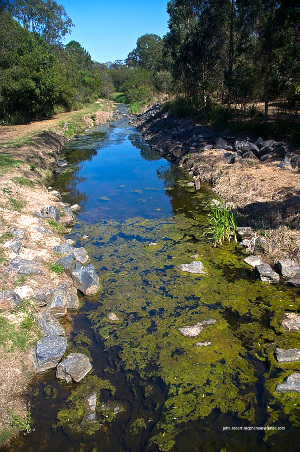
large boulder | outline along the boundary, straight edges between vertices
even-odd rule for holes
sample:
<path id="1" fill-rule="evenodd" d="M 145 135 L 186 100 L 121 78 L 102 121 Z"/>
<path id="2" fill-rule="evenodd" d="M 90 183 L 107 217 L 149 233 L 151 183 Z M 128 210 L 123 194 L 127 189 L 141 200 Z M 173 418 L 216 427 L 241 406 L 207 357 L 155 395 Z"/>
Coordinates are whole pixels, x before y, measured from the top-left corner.
<path id="1" fill-rule="evenodd" d="M 286 328 L 290 331 L 290 330 L 295 331 L 299 331 L 300 329 L 300 315 L 294 312 L 287 312 L 289 313 L 285 313 L 285 317 L 282 322 L 282 326 Z"/>
<path id="2" fill-rule="evenodd" d="M 37 372 L 42 372 L 52 368 L 55 368 L 63 356 L 66 350 L 67 346 L 67 341 L 66 337 L 60 336 L 47 336 L 41 339 L 37 344 L 34 351 L 34 359 L 36 367 Z"/>
<path id="3" fill-rule="evenodd" d="M 273 270 L 269 264 L 263 263 L 259 265 L 254 266 L 256 267 L 255 268 L 262 282 L 275 283 L 279 282 L 280 278 L 278 274 Z"/>
<path id="4" fill-rule="evenodd" d="M 185 272 L 196 274 L 202 274 L 207 275 L 207 273 L 205 272 L 203 263 L 200 261 L 192 261 L 191 263 L 187 264 L 182 264 L 177 266 L 178 269 Z"/>
<path id="5" fill-rule="evenodd" d="M 40 216 L 43 218 L 48 219 L 54 219 L 55 221 L 59 221 L 60 217 L 60 212 L 56 206 L 48 206 L 42 209 L 41 210 Z"/>
<path id="6" fill-rule="evenodd" d="M 45 312 L 39 313 L 36 317 L 36 321 L 43 334 L 44 337 L 51 336 L 65 336 L 65 332 L 64 329 L 57 319 L 49 312 Z"/>
<path id="7" fill-rule="evenodd" d="M 9 272 L 15 272 L 22 275 L 28 275 L 41 274 L 42 270 L 40 264 L 18 257 L 15 257 L 10 263 L 8 269 Z"/>
<path id="8" fill-rule="evenodd" d="M 23 300 L 22 299 L 18 294 L 12 291 L 0 291 L 0 309 L 8 309 L 8 310 L 12 309 L 21 304 Z"/>
<path id="9" fill-rule="evenodd" d="M 245 263 L 253 267 L 254 269 L 257 265 L 261 265 L 263 262 L 262 257 L 259 255 L 249 255 L 251 256 L 247 256 L 244 260 Z"/>
<path id="10" fill-rule="evenodd" d="M 89 295 L 95 294 L 100 290 L 99 278 L 95 270 L 94 265 L 90 264 L 86 266 L 83 266 L 78 262 L 75 267 L 71 274 L 73 280 L 74 286 L 84 294 Z"/>
<path id="11" fill-rule="evenodd" d="M 87 356 L 81 353 L 72 353 L 66 357 L 57 367 L 56 376 L 60 379 L 64 379 L 69 384 L 72 380 L 78 382 L 83 379 L 92 368 L 92 366 Z"/>
<path id="12" fill-rule="evenodd" d="M 289 375 L 284 382 L 277 385 L 276 387 L 276 391 L 279 392 L 300 392 L 300 374 L 298 373 L 294 373 L 290 375 Z"/>
<path id="13" fill-rule="evenodd" d="M 51 313 L 58 318 L 62 317 L 66 315 L 68 309 L 78 309 L 79 305 L 79 300 L 77 294 L 77 290 L 73 287 L 67 284 L 61 284 L 57 289 L 53 289 L 51 299 L 47 306 L 47 310 Z"/>
<path id="14" fill-rule="evenodd" d="M 276 266 L 276 267 L 281 275 L 288 278 L 291 278 L 295 276 L 299 273 L 300 273 L 300 265 L 295 261 L 291 259 L 281 259 L 283 260 L 279 260 Z"/>
<path id="15" fill-rule="evenodd" d="M 76 261 L 75 254 L 73 253 L 71 254 L 66 255 L 68 256 L 64 256 L 56 261 L 55 264 L 59 265 L 60 266 L 65 270 L 67 270 L 71 271 L 75 266 Z"/>

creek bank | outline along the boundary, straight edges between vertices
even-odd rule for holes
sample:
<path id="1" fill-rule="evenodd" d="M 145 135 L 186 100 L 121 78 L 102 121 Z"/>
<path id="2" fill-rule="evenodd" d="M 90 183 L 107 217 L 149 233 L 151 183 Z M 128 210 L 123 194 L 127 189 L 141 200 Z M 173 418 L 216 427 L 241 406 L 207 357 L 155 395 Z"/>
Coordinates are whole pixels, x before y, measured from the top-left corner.
<path id="1" fill-rule="evenodd" d="M 57 248 L 61 250 L 62 259 L 68 254 L 72 253 L 72 262 L 69 266 L 69 270 L 75 271 L 76 265 L 80 265 L 81 273 L 93 276 L 93 285 L 89 284 L 89 280 L 85 277 L 84 284 L 85 293 L 94 293 L 100 289 L 99 279 L 91 264 L 84 266 L 89 258 L 85 249 L 73 247 L 70 241 L 65 241 L 61 235 L 69 232 L 75 221 L 74 213 L 80 209 L 78 205 L 70 206 L 61 202 L 61 194 L 50 187 L 45 188 L 50 174 L 66 169 L 67 164 L 63 158 L 63 148 L 68 140 L 61 131 L 56 132 L 45 130 L 34 137 L 30 143 L 24 141 L 24 145 L 8 147 L 7 143 L 3 149 L 9 163 L 8 167 L 0 170 L 0 188 L 2 195 L 2 201 L 0 205 L 1 258 L 0 263 L 1 270 L 0 313 L 4 338 L 1 348 L 2 358 L 0 366 L 1 391 L 0 398 L 0 431 L 2 444 L 18 433 L 18 429 L 10 424 L 9 412 L 21 419 L 27 419 L 27 408 L 24 398 L 26 389 L 35 373 L 56 367 L 67 349 L 67 338 L 72 325 L 69 312 L 80 307 L 76 281 L 58 260 Z M 107 111 L 98 111 L 93 120 L 89 118 L 82 118 L 81 130 L 86 130 L 110 119 L 112 115 L 112 104 Z M 22 342 L 16 342 L 19 337 Z"/>
<path id="2" fill-rule="evenodd" d="M 240 137 L 230 137 L 215 131 L 209 126 L 200 124 L 190 119 L 177 119 L 164 110 L 161 104 L 156 104 L 136 118 L 136 126 L 145 139 L 161 156 L 183 168 L 193 176 L 195 190 L 199 190 L 204 183 L 209 183 L 214 191 L 237 212 L 238 223 L 242 226 L 237 230 L 241 245 L 252 255 L 262 254 L 263 258 L 257 265 L 265 265 L 256 269 L 263 280 L 270 282 L 277 282 L 280 274 L 283 282 L 287 282 L 293 286 L 299 287 L 300 277 L 300 220 L 299 215 L 300 195 L 300 151 L 290 149 L 285 143 L 272 140 L 264 140 L 260 137 L 253 140 Z M 289 275 L 281 269 L 280 262 L 290 260 L 291 271 Z M 271 265 L 271 269 L 265 266 Z"/>

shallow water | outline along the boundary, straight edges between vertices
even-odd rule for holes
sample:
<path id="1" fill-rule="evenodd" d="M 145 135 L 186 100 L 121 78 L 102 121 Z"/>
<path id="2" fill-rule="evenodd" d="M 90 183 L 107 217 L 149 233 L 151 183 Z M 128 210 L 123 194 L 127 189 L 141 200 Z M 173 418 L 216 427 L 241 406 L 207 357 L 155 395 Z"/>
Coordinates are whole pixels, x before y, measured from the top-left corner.
<path id="1" fill-rule="evenodd" d="M 256 280 L 251 269 L 243 263 L 243 251 L 232 243 L 219 249 L 212 247 L 206 234 L 208 205 L 212 195 L 209 188 L 195 194 L 189 175 L 162 159 L 146 145 L 125 116 L 79 137 L 66 148 L 66 158 L 70 165 L 51 184 L 61 191 L 65 202 L 79 203 L 81 207 L 74 230 L 70 236 L 81 246 L 85 246 L 99 274 L 103 288 L 100 295 L 82 298 L 82 308 L 71 318 L 72 326 L 68 350 L 87 353 L 93 362 L 93 373 L 78 384 L 66 384 L 56 380 L 54 370 L 35 380 L 30 397 L 35 430 L 28 437 L 20 436 L 7 450 L 29 451 L 136 452 L 143 451 L 206 452 L 275 451 L 299 451 L 299 394 L 274 394 L 275 385 L 293 371 L 299 371 L 299 363 L 277 365 L 274 356 L 275 345 L 284 348 L 296 347 L 299 337 L 297 333 L 283 331 L 280 324 L 284 312 L 299 309 L 299 296 L 286 288 L 264 284 Z M 178 264 L 191 262 L 196 254 L 204 264 L 208 276 L 186 274 L 176 268 Z M 177 329 L 215 318 L 215 323 L 204 328 L 198 337 L 184 337 Z M 98 398 L 96 421 L 87 421 L 87 398 L 96 393 Z M 119 317 L 119 321 L 109 321 L 108 315 L 113 312 Z M 211 342 L 211 346 L 197 346 L 197 342 Z"/>

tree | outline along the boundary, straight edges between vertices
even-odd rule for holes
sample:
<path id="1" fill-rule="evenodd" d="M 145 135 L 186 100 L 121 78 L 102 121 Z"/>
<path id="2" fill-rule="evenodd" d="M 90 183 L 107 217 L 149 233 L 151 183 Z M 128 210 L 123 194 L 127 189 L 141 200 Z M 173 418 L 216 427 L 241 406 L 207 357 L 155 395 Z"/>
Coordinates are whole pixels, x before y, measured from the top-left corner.
<path id="1" fill-rule="evenodd" d="M 55 44 L 61 41 L 62 37 L 69 33 L 73 25 L 72 21 L 67 15 L 65 9 L 62 5 L 58 5 L 54 0 L 7 0 L 6 8 L 10 11 L 16 20 L 28 31 L 41 35 L 48 43 Z"/>
<path id="2" fill-rule="evenodd" d="M 126 60 L 126 64 L 130 67 L 138 67 L 149 70 L 154 71 L 158 71 L 164 68 L 163 57 L 163 40 L 158 35 L 152 34 L 146 34 L 138 38 L 136 48 L 131 52 L 129 54 Z"/>

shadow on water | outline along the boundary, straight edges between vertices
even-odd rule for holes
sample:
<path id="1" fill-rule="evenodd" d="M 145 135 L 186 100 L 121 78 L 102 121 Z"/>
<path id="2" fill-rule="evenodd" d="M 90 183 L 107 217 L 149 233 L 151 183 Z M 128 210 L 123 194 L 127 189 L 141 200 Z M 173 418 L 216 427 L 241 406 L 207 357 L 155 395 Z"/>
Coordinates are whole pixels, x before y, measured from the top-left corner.
<path id="1" fill-rule="evenodd" d="M 135 129 L 129 125 L 126 111 L 122 106 L 116 120 L 78 137 L 64 150 L 68 167 L 55 176 L 52 185 L 63 193 L 63 201 L 82 206 L 72 236 L 78 246 L 85 246 L 100 276 L 103 287 L 102 293 L 83 299 L 82 308 L 71 317 L 72 330 L 70 334 L 68 352 L 83 352 L 89 356 L 93 365 L 92 373 L 79 383 L 67 384 L 57 380 L 53 370 L 34 380 L 29 399 L 31 404 L 35 430 L 26 437 L 20 435 L 5 451 L 35 452 L 39 450 L 49 452 L 155 452 L 161 451 L 184 452 L 239 452 L 243 450 L 263 452 L 288 450 L 292 452 L 298 450 L 299 439 L 296 396 L 274 395 L 274 389 L 284 372 L 273 359 L 275 346 L 291 347 L 298 338 L 283 331 L 274 319 L 295 304 L 294 295 L 286 289 L 262 284 L 243 263 L 244 253 L 233 244 L 218 249 L 212 247 L 203 233 L 207 223 L 207 206 L 211 198 L 209 188 L 195 193 L 188 175 L 164 160 L 145 143 Z M 209 275 L 191 275 L 179 271 L 177 265 L 197 259 L 202 260 Z M 210 320 L 196 337 L 187 337 L 180 333 L 181 327 L 192 326 Z M 88 420 L 90 406 L 87 400 L 94 395 L 98 398 L 94 421 Z M 276 427 L 276 431 L 265 433 L 268 426 Z M 117 321 L 109 320 L 110 313 L 117 315 Z"/>

